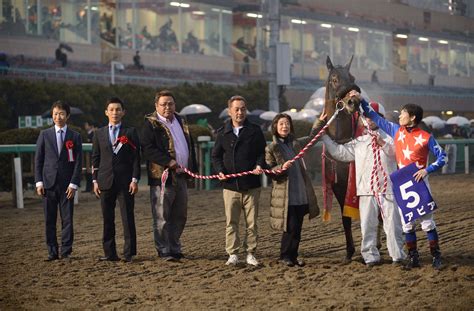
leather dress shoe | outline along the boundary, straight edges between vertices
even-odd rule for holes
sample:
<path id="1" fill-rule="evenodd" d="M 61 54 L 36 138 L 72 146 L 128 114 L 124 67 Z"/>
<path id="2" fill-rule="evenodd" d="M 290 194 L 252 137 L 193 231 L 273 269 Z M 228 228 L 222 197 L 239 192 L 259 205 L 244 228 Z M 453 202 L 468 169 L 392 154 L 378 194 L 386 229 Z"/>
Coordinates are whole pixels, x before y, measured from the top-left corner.
<path id="1" fill-rule="evenodd" d="M 111 261 L 113 262 L 120 261 L 120 258 L 118 257 L 110 257 L 104 256 L 106 257 L 101 257 L 100 256 L 99 261 Z"/>
<path id="2" fill-rule="evenodd" d="M 181 253 L 173 253 L 175 254 L 171 254 L 171 256 L 178 260 L 186 257 Z"/>
<path id="3" fill-rule="evenodd" d="M 59 258 L 58 255 L 50 255 L 46 258 L 48 259 L 43 260 L 46 262 L 50 262 L 56 260 L 60 259 Z"/>
<path id="4" fill-rule="evenodd" d="M 299 267 L 304 267 L 306 264 L 304 260 L 300 259 L 296 259 L 294 263 Z"/>
<path id="5" fill-rule="evenodd" d="M 124 259 L 123 257 L 122 261 L 127 262 L 129 263 L 133 261 L 133 256 L 124 256 Z"/>
<path id="6" fill-rule="evenodd" d="M 282 258 L 284 259 L 280 259 L 280 262 L 284 265 L 288 266 L 289 267 L 294 267 L 295 265 L 295 261 L 294 263 L 291 259 L 287 258 Z"/>

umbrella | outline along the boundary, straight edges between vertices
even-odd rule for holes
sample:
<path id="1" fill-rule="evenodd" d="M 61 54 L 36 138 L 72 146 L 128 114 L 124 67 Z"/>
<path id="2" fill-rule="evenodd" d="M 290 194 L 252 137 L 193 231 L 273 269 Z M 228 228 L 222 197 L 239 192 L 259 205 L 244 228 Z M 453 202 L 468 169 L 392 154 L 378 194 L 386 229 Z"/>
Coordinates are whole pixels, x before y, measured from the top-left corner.
<path id="1" fill-rule="evenodd" d="M 470 121 L 466 118 L 461 116 L 456 116 L 452 117 L 447 120 L 447 124 L 454 124 L 459 126 L 468 125 L 468 126 L 470 125 Z"/>
<path id="2" fill-rule="evenodd" d="M 221 113 L 219 115 L 219 119 L 225 119 L 229 118 L 228 112 L 228 108 L 224 108 L 226 109 L 223 109 Z"/>
<path id="3" fill-rule="evenodd" d="M 472 125 L 474 123 L 474 119 L 471 119 L 470 122 Z"/>
<path id="4" fill-rule="evenodd" d="M 73 51 L 72 47 L 70 45 L 63 43 L 61 43 L 59 47 L 60 48 L 62 48 L 66 50 L 67 51 L 72 53 Z"/>
<path id="5" fill-rule="evenodd" d="M 70 115 L 78 115 L 83 114 L 83 112 L 80 108 L 74 107 L 70 107 Z M 51 110 L 49 109 L 45 111 L 44 111 L 41 116 L 44 118 L 52 117 L 51 116 Z"/>
<path id="6" fill-rule="evenodd" d="M 253 111 L 249 113 L 249 115 L 258 116 L 260 116 L 263 112 L 264 114 L 265 110 L 257 109 L 253 110 Z"/>
<path id="7" fill-rule="evenodd" d="M 445 127 L 445 125 L 446 121 L 445 121 L 440 118 L 436 116 L 429 116 L 422 119 L 422 120 L 426 125 L 430 126 L 434 129 L 441 129 Z"/>
<path id="8" fill-rule="evenodd" d="M 306 109 L 314 109 L 321 112 L 324 107 L 325 97 L 326 88 L 325 87 L 321 87 L 315 91 L 307 102 L 304 107 Z M 367 93 L 361 87 L 361 94 L 364 99 L 368 102 L 370 102 L 370 99 Z"/>
<path id="9" fill-rule="evenodd" d="M 247 116 L 249 120 L 250 121 L 257 124 L 261 124 L 263 122 L 262 119 L 259 118 L 260 115 L 266 111 L 260 109 L 256 109 L 249 113 L 248 112 L 248 116 Z"/>
<path id="10" fill-rule="evenodd" d="M 299 114 L 301 113 L 294 111 L 289 110 L 282 112 L 288 115 L 293 119 L 291 120 L 304 120 L 304 117 Z"/>
<path id="11" fill-rule="evenodd" d="M 211 111 L 207 106 L 199 104 L 194 104 L 186 106 L 181 110 L 180 115 L 186 115 L 199 114 L 210 113 Z"/>
<path id="12" fill-rule="evenodd" d="M 313 109 L 303 109 L 299 111 L 299 114 L 302 118 L 310 121 L 314 121 L 316 118 L 316 117 L 321 113 Z"/>
<path id="13" fill-rule="evenodd" d="M 276 112 L 272 111 L 266 111 L 259 115 L 260 119 L 268 121 L 272 121 L 273 119 L 277 114 Z"/>

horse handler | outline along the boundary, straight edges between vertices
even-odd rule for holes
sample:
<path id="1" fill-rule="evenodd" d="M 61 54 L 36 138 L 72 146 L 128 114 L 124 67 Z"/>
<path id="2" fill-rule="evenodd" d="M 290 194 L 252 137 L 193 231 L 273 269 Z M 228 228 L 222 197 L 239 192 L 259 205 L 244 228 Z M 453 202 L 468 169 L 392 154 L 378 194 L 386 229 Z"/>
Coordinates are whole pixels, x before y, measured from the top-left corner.
<path id="1" fill-rule="evenodd" d="M 356 169 L 357 195 L 359 199 L 360 222 L 362 238 L 361 245 L 361 254 L 367 266 L 372 267 L 380 262 L 380 255 L 377 245 L 377 238 L 380 211 L 383 218 L 383 226 L 386 236 L 388 252 L 394 264 L 400 264 L 406 259 L 406 254 L 403 249 L 404 244 L 402 230 L 402 225 L 392 188 L 388 175 L 397 169 L 393 139 L 379 129 L 375 123 L 368 119 L 367 120 L 372 136 L 367 130 L 361 135 L 345 144 L 337 144 L 326 135 L 322 138 L 328 151 L 337 160 L 347 162 L 355 161 Z M 385 190 L 379 193 L 374 193 L 374 181 L 371 177 L 374 169 L 380 169 L 376 165 L 375 157 L 376 148 L 379 149 L 381 168 L 385 171 L 387 183 Z M 384 110 L 383 106 L 377 103 L 371 103 L 371 106 L 379 115 L 383 116 Z M 379 147 L 374 145 L 374 138 Z M 324 124 L 323 119 L 319 122 Z"/>

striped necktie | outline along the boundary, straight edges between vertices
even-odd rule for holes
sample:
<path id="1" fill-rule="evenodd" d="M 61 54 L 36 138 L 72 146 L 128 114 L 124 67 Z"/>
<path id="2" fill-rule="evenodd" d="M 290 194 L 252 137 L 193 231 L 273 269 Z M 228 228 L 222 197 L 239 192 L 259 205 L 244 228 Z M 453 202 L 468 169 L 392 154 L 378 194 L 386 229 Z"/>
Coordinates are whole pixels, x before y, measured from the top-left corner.
<path id="1" fill-rule="evenodd" d="M 117 136 L 119 128 L 118 126 L 111 125 L 110 128 L 110 136 L 111 144 L 114 145 L 117 139 Z"/>
<path id="2" fill-rule="evenodd" d="M 59 133 L 58 138 L 58 154 L 62 153 L 61 152 L 64 141 L 63 136 L 63 132 L 65 132 L 61 129 L 57 132 Z"/>

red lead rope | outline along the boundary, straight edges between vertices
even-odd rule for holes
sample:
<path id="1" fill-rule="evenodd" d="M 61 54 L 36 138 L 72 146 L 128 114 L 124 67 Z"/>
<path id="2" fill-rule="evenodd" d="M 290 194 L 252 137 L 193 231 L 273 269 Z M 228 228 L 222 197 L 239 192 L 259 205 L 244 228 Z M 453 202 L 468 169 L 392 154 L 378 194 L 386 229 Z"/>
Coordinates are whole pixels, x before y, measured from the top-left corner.
<path id="1" fill-rule="evenodd" d="M 371 174 L 371 191 L 375 197 L 381 211 L 382 216 L 383 218 L 383 211 L 382 206 L 379 195 L 386 192 L 388 182 L 388 178 L 386 173 L 383 167 L 380 154 L 381 152 L 381 146 L 377 142 L 378 134 L 370 129 L 365 119 L 363 119 L 364 126 L 367 128 L 368 132 L 371 136 L 372 141 L 371 142 L 371 146 L 373 151 L 374 163 Z M 383 185 L 380 180 L 379 175 L 383 175 Z"/>
<path id="2" fill-rule="evenodd" d="M 336 109 L 333 115 L 326 124 L 311 141 L 307 143 L 303 149 L 292 159 L 290 160 L 292 164 L 297 160 L 303 157 L 305 153 L 325 132 L 328 127 L 333 121 L 337 115 L 345 107 L 341 107 Z M 218 179 L 220 175 L 211 175 L 207 176 L 193 173 L 185 167 L 179 165 L 179 168 L 189 175 L 197 179 Z M 164 198 L 164 194 L 169 171 L 168 167 L 162 174 L 161 182 L 160 201 L 162 205 Z M 225 175 L 226 178 L 233 178 L 240 177 L 252 174 L 252 171 L 243 172 L 230 174 Z M 263 172 L 270 174 L 280 174 L 287 170 L 282 169 L 274 170 L 263 169 Z"/>
<path id="3" fill-rule="evenodd" d="M 289 160 L 292 163 L 303 157 L 306 152 L 310 147 L 314 145 L 317 140 L 324 134 L 327 128 L 333 121 L 339 112 L 341 110 L 336 110 L 334 114 L 323 128 L 307 143 L 293 159 Z M 179 167 L 189 175 L 197 179 L 218 179 L 220 175 L 210 175 L 208 176 L 196 174 L 192 172 L 186 168 L 182 166 Z M 246 172 L 233 173 L 225 175 L 226 178 L 233 178 L 240 177 L 252 174 L 253 171 L 244 171 Z M 268 174 L 274 174 L 278 175 L 286 171 L 288 169 L 279 169 L 275 170 L 263 169 L 262 171 Z"/>

